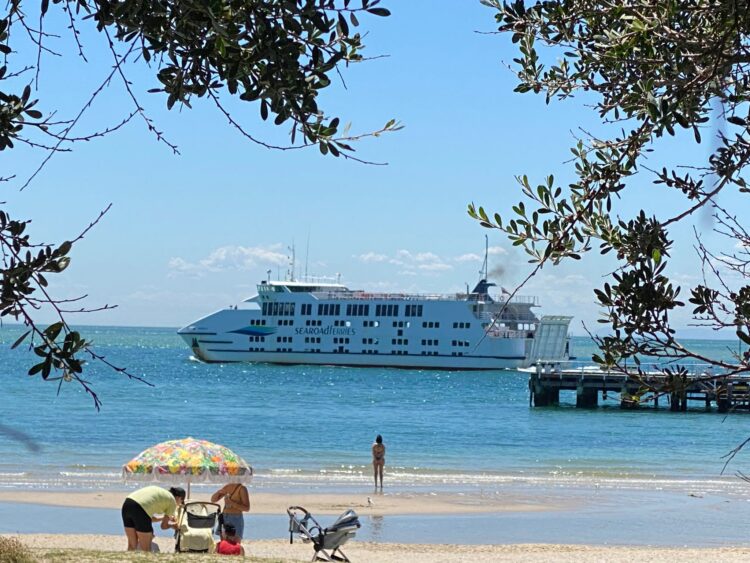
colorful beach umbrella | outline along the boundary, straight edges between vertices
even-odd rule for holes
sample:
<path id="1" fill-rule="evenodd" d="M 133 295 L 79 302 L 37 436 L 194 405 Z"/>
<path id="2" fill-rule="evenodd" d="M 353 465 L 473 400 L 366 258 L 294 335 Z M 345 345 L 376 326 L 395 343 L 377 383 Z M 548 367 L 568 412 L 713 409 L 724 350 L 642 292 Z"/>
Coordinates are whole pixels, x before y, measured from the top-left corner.
<path id="1" fill-rule="evenodd" d="M 238 455 L 224 446 L 207 441 L 189 437 L 184 439 L 167 441 L 148 448 L 122 466 L 122 474 L 125 481 L 151 481 L 181 483 L 187 482 L 189 491 L 190 484 L 198 482 L 213 483 L 246 483 L 251 480 L 253 473 L 252 467 Z"/>

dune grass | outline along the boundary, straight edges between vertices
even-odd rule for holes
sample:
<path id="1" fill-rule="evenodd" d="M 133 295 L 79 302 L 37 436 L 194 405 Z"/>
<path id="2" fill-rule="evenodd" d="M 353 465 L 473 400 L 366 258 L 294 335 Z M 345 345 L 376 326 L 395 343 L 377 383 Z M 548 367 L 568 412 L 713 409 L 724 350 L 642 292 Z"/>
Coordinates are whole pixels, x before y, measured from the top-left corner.
<path id="1" fill-rule="evenodd" d="M 0 563 L 32 563 L 36 560 L 30 549 L 17 538 L 0 536 Z"/>
<path id="2" fill-rule="evenodd" d="M 25 560 L 18 563 L 74 562 L 78 563 L 113 562 L 139 563 L 143 562 L 162 563 L 180 562 L 185 563 L 222 562 L 227 563 L 228 557 L 219 555 L 180 553 L 158 553 L 154 554 L 135 552 L 108 552 L 79 549 L 36 549 L 28 551 L 33 555 L 33 559 Z M 289 560 L 274 558 L 266 558 L 246 557 L 241 560 L 256 563 L 284 563 Z M 11 563 L 11 561 L 0 559 L 0 563 Z"/>
<path id="3" fill-rule="evenodd" d="M 16 537 L 0 536 L 0 563 L 29 563 L 64 562 L 75 563 L 116 562 L 136 563 L 145 562 L 171 563 L 202 562 L 227 562 L 227 557 L 218 555 L 181 553 L 150 553 L 119 551 L 104 551 L 68 548 L 31 548 L 24 544 L 22 540 Z M 254 563 L 283 563 L 288 560 L 277 558 L 246 557 L 242 560 Z"/>

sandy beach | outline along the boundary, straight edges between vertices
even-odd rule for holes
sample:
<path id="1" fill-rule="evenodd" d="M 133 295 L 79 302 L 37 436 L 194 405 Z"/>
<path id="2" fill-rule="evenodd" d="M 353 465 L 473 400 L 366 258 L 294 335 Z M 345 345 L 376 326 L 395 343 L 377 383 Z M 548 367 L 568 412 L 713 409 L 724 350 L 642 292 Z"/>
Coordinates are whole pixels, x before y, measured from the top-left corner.
<path id="1" fill-rule="evenodd" d="M 515 561 L 534 562 L 566 562 L 589 563 L 604 561 L 613 562 L 715 561 L 732 562 L 746 561 L 750 559 L 750 548 L 736 548 L 730 547 L 709 549 L 603 546 L 533 544 L 503 545 L 439 545 L 372 543 L 353 541 L 345 547 L 345 554 L 355 562 L 384 563 L 407 561 L 414 563 L 497 562 Z M 121 560 L 117 553 L 122 553 L 122 560 L 128 560 L 128 556 L 123 550 L 124 538 L 120 536 L 90 535 L 61 535 L 34 534 L 30 535 L 15 535 L 42 561 L 66 560 L 93 561 L 104 559 L 111 561 Z M 312 547 L 298 542 L 291 544 L 283 540 L 265 540 L 245 543 L 246 551 L 253 559 L 273 561 L 309 561 L 312 555 Z M 171 545 L 162 537 L 159 542 L 164 551 L 171 551 Z M 221 560 L 219 556 L 201 556 L 201 560 Z M 164 554 L 156 559 L 168 558 Z"/>
<path id="2" fill-rule="evenodd" d="M 750 560 L 750 546 L 721 544 L 710 547 L 677 547 L 646 545 L 578 545 L 582 538 L 570 535 L 570 543 L 535 543 L 471 544 L 454 544 L 433 540 L 428 543 L 405 543 L 352 540 L 343 550 L 353 561 L 380 563 L 406 560 L 410 563 L 515 561 L 534 562 L 574 562 L 578 563 L 647 561 L 718 561 L 737 562 Z M 364 494 L 309 494 L 257 493 L 252 496 L 253 513 L 282 514 L 292 501 L 307 507 L 315 514 L 337 514 L 346 508 L 353 507 L 363 516 L 433 516 L 440 513 L 457 517 L 504 512 L 508 514 L 530 512 L 554 515 L 558 505 L 543 498 L 532 499 L 509 496 L 503 499 L 444 493 L 436 495 L 415 493 L 371 496 L 373 504 L 368 507 Z M 124 552 L 125 536 L 69 533 L 59 534 L 17 534 L 2 534 L 20 539 L 40 561 L 143 561 L 145 557 L 132 557 Z M 115 509 L 120 507 L 125 494 L 116 491 L 82 492 L 2 491 L 0 495 L 0 502 L 75 508 L 98 508 Z M 259 539 L 245 542 L 246 552 L 256 561 L 309 561 L 313 552 L 311 546 L 297 541 L 290 545 L 286 539 Z M 172 561 L 173 539 L 160 533 L 156 540 L 163 553 L 157 558 Z M 498 521 L 480 520 L 476 522 L 494 526 L 499 525 Z M 201 556 L 201 560 L 220 560 L 219 556 Z"/>

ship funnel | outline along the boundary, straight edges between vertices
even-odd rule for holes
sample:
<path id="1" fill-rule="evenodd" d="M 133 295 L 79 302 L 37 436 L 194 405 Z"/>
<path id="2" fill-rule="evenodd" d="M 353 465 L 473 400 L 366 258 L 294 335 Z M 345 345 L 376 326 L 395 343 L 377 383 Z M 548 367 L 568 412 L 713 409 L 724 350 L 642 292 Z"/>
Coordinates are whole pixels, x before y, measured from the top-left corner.
<path id="1" fill-rule="evenodd" d="M 471 293 L 469 297 L 473 300 L 482 300 L 487 302 L 491 302 L 493 301 L 489 294 L 488 289 L 496 285 L 495 283 L 489 282 L 485 279 L 481 279 L 477 284 Z"/>

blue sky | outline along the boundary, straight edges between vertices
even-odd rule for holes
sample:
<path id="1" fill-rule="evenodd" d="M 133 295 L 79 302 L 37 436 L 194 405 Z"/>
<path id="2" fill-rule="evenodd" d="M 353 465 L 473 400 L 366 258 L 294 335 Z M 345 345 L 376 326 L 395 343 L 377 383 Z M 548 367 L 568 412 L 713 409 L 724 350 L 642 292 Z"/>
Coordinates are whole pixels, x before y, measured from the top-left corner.
<path id="1" fill-rule="evenodd" d="M 506 66 L 516 54 L 507 37 L 481 33 L 495 30 L 494 13 L 476 0 L 444 1 L 383 2 L 394 13 L 390 18 L 361 17 L 368 56 L 387 55 L 343 70 L 346 88 L 337 80 L 322 97 L 322 108 L 352 123 L 352 132 L 378 129 L 391 117 L 403 122 L 404 130 L 358 143 L 358 156 L 389 164 L 374 167 L 323 156 L 315 149 L 275 153 L 244 140 L 208 102 L 197 100 L 192 109 L 166 111 L 163 97 L 145 92 L 156 85 L 155 72 L 136 65 L 127 69 L 134 90 L 160 130 L 181 149 L 180 157 L 155 140 L 138 119 L 108 137 L 76 145 L 72 153 L 56 155 L 26 191 L 18 192 L 19 181 L 3 185 L 1 198 L 15 217 L 33 217 L 32 232 L 39 239 L 56 243 L 76 235 L 110 202 L 113 209 L 84 241 L 74 248 L 71 267 L 53 286 L 61 298 L 88 294 L 87 305 L 117 304 L 116 310 L 72 318 L 83 325 L 181 326 L 209 312 L 252 295 L 268 269 L 285 274 L 289 245 L 296 245 L 298 277 L 306 265 L 310 275 L 335 276 L 354 289 L 429 292 L 456 292 L 477 281 L 486 233 L 490 235 L 490 267 L 504 271 L 498 282 L 510 288 L 528 273 L 526 259 L 497 232 L 485 230 L 467 216 L 466 207 L 471 201 L 507 215 L 520 194 L 513 175 L 526 173 L 534 182 L 553 172 L 564 186 L 571 178 L 570 150 L 580 127 L 601 132 L 595 114 L 580 100 L 545 105 L 543 97 L 512 93 L 516 80 Z M 99 33 L 85 32 L 86 64 L 69 52 L 64 58 L 44 55 L 38 95 L 44 112 L 57 107 L 60 118 L 74 115 L 111 68 L 111 58 Z M 591 294 L 614 263 L 592 254 L 585 261 L 546 269 L 522 293 L 540 296 L 542 313 L 574 315 L 573 334 L 582 334 L 581 320 L 594 329 L 599 314 Z M 133 108 L 120 83 L 114 81 L 88 110 L 75 132 L 79 134 L 119 122 Z M 662 215 L 685 205 L 642 177 L 627 191 L 615 211 L 628 215 L 645 204 L 649 212 Z M 661 141 L 650 160 L 658 164 L 703 158 L 710 145 L 692 146 L 691 135 Z M 697 284 L 699 272 L 691 250 L 690 223 L 672 233 L 681 243 L 670 270 L 681 283 Z M 261 122 L 256 104 L 232 104 L 236 116 L 256 137 L 283 144 L 287 131 Z M 42 153 L 21 148 L 0 154 L 0 167 L 25 179 L 42 159 Z M 57 50 L 68 50 L 73 44 L 63 26 Z M 696 225 L 705 230 L 707 221 L 696 218 Z"/>

